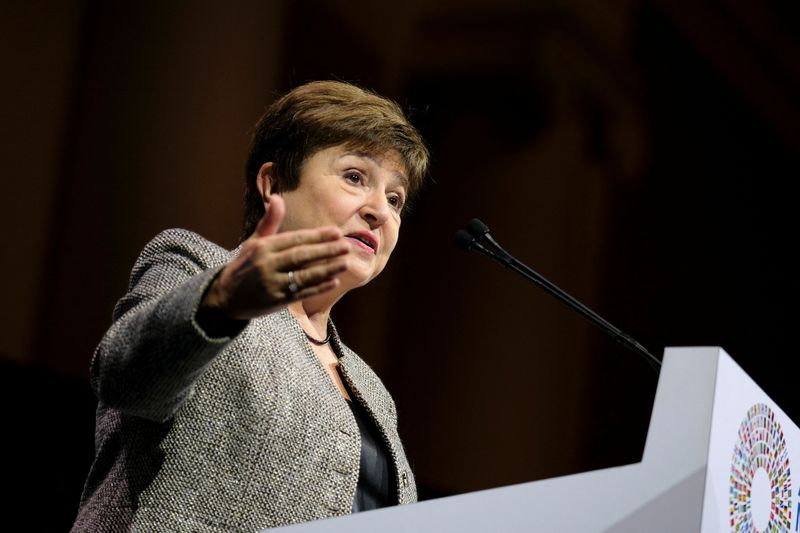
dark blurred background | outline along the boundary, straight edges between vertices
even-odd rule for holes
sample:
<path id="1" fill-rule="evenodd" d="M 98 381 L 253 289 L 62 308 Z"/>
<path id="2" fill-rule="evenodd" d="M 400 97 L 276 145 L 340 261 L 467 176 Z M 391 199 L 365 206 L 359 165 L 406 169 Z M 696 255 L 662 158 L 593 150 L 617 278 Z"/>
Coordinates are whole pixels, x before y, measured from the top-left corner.
<path id="1" fill-rule="evenodd" d="M 2 452 L 5 517 L 56 532 L 69 529 L 93 452 L 94 400 L 86 378 L 89 361 L 140 248 L 162 228 L 186 227 L 233 248 L 240 230 L 243 167 L 250 129 L 273 97 L 309 79 L 334 78 L 357 82 L 401 102 L 429 141 L 433 155 L 432 180 L 405 221 L 394 260 L 378 280 L 338 305 L 334 316 L 346 341 L 374 366 L 396 398 L 403 437 L 425 499 L 639 461 L 658 378 L 645 364 L 544 293 L 484 258 L 454 249 L 451 235 L 471 217 L 481 217 L 508 249 L 659 355 L 666 345 L 722 345 L 796 421 L 800 415 L 793 374 L 795 302 L 800 294 L 795 237 L 800 170 L 800 4 L 791 1 L 535 0 L 362 2 L 346 0 L 251 0 L 231 2 L 5 1 L 0 8 L 1 108 L 3 299 L 0 320 L 0 399 L 3 403 Z"/>

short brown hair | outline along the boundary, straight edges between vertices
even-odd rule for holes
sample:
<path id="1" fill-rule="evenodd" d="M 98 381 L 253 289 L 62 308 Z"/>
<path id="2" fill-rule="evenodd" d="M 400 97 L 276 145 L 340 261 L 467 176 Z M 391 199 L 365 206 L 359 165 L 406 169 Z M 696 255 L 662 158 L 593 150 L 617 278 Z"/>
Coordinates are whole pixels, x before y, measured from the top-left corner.
<path id="1" fill-rule="evenodd" d="M 256 184 L 257 174 L 265 162 L 274 162 L 275 191 L 283 192 L 298 188 L 301 168 L 306 159 L 323 149 L 339 145 L 378 155 L 394 149 L 400 156 L 408 172 L 409 184 L 408 197 L 412 198 L 421 186 L 428 171 L 429 153 L 420 134 L 409 121 L 397 103 L 352 84 L 336 81 L 315 81 L 297 87 L 273 103 L 256 124 L 246 166 L 245 214 L 242 240 L 246 239 L 254 230 L 264 211 L 263 201 Z"/>

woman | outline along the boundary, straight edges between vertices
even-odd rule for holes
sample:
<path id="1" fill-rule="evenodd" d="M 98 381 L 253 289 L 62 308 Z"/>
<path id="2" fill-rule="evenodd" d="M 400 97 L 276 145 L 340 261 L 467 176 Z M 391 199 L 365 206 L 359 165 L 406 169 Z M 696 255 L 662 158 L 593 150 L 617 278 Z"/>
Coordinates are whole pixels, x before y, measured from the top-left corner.
<path id="1" fill-rule="evenodd" d="M 404 205 L 418 189 L 427 171 L 428 153 L 420 136 L 394 103 L 351 85 L 338 82 L 314 82 L 295 89 L 271 105 L 256 127 L 247 166 L 245 241 L 231 253 L 186 230 L 167 230 L 147 244 L 132 271 L 129 289 L 114 310 L 114 322 L 95 352 L 91 367 L 93 387 L 98 395 L 96 453 L 73 531 L 250 531 L 416 500 L 414 481 L 398 435 L 395 404 L 372 370 L 340 340 L 330 319 L 331 308 L 346 292 L 369 282 L 382 271 L 396 244 Z"/>

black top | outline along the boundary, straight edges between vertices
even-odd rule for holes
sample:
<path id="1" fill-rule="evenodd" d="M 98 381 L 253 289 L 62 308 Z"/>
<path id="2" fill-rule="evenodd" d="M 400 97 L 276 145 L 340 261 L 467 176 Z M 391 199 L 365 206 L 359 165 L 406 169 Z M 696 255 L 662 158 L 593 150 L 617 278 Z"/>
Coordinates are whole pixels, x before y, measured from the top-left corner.
<path id="1" fill-rule="evenodd" d="M 360 467 L 357 487 L 352 509 L 355 512 L 370 510 L 397 504 L 397 492 L 395 486 L 394 473 L 387 456 L 386 446 L 379 431 L 368 412 L 357 401 L 348 401 L 358 425 L 361 439 Z"/>

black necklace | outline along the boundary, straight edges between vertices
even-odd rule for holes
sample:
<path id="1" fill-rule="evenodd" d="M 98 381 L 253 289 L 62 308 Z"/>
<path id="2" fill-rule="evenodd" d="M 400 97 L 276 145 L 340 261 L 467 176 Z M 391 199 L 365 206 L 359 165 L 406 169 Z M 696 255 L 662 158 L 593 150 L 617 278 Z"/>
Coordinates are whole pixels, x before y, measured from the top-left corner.
<path id="1" fill-rule="evenodd" d="M 327 335 L 324 339 L 320 340 L 317 339 L 313 337 L 306 332 L 304 332 L 308 340 L 314 344 L 320 346 L 327 344 L 331 339 L 332 333 L 329 331 Z"/>

